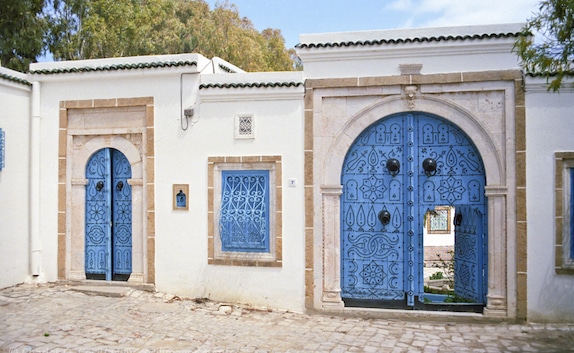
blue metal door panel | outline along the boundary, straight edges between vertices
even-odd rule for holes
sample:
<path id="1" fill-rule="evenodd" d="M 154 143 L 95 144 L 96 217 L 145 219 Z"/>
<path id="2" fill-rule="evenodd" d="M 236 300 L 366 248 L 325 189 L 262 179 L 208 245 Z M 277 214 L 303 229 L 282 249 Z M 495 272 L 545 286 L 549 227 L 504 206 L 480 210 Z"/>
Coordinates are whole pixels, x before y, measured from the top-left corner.
<path id="1" fill-rule="evenodd" d="M 108 274 L 111 264 L 111 233 L 110 222 L 111 210 L 109 205 L 111 196 L 110 190 L 111 178 L 109 171 L 110 157 L 109 149 L 103 149 L 96 152 L 89 160 L 86 167 L 86 177 L 88 181 L 86 188 L 86 193 L 85 256 L 85 272 L 88 274 L 105 274 L 107 280 L 111 273 Z"/>
<path id="2" fill-rule="evenodd" d="M 462 205 L 456 207 L 455 228 L 455 294 L 459 297 L 478 303 L 486 303 L 486 265 L 482 251 L 485 244 L 483 216 L 479 209 L 469 205 Z"/>
<path id="3" fill-rule="evenodd" d="M 385 167 L 388 159 L 393 158 L 403 160 L 405 146 L 404 125 L 404 117 L 396 117 L 375 124 L 365 130 L 357 139 L 348 152 L 343 168 L 342 182 L 344 189 L 342 213 L 341 272 L 342 297 L 357 299 L 379 299 L 400 300 L 404 298 L 405 252 L 405 199 L 404 185 L 405 173 L 402 169 L 394 177 Z M 390 222 L 384 226 L 378 219 L 378 214 L 385 209 L 391 216 Z"/>
<path id="4" fill-rule="evenodd" d="M 112 221 L 113 237 L 113 268 L 114 274 L 131 274 L 132 246 L 132 224 L 131 187 L 126 180 L 131 179 L 131 167 L 126 157 L 120 152 L 116 150 L 111 150 L 112 168 L 112 203 L 113 217 Z"/>
<path id="5" fill-rule="evenodd" d="M 423 301 L 423 235 L 424 213 L 440 205 L 471 204 L 485 215 L 484 185 L 485 181 L 483 164 L 475 147 L 465 134 L 455 126 L 437 117 L 420 113 L 409 113 L 391 116 L 380 120 L 365 130 L 355 141 L 348 152 L 343 165 L 342 176 L 343 191 L 341 213 L 341 286 L 343 298 L 378 300 L 383 299 L 406 300 L 408 306 L 413 306 L 416 297 Z M 401 165 L 398 173 L 390 173 L 386 166 L 387 161 L 392 158 L 397 159 Z M 436 170 L 432 173 L 425 172 L 421 163 L 431 157 L 436 163 Z M 392 216 L 387 226 L 380 223 L 376 216 L 383 210 L 388 210 Z"/>
<path id="6" fill-rule="evenodd" d="M 87 275 L 105 275 L 105 280 L 112 280 L 115 274 L 130 274 L 132 253 L 131 246 L 131 188 L 127 182 L 131 175 L 131 167 L 126 157 L 119 151 L 107 148 L 97 151 L 89 160 L 86 167 L 86 177 L 88 181 L 86 188 L 85 257 L 85 271 Z"/>

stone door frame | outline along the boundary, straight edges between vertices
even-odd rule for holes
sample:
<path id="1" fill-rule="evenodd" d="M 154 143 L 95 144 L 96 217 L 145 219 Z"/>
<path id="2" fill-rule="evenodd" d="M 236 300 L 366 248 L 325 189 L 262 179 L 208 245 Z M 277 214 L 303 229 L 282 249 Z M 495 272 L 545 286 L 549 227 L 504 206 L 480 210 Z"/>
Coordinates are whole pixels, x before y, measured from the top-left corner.
<path id="1" fill-rule="evenodd" d="M 487 199 L 488 215 L 488 292 L 484 316 L 512 318 L 520 317 L 527 304 L 518 302 L 527 295 L 525 287 L 517 288 L 520 273 L 516 265 L 522 255 L 526 258 L 525 229 L 518 234 L 524 241 L 517 241 L 517 229 L 522 225 L 513 211 L 516 206 L 517 196 L 526 196 L 518 193 L 517 179 L 522 179 L 525 169 L 518 162 L 522 152 L 516 150 L 525 142 L 522 127 L 524 116 L 517 109 L 516 96 L 523 96 L 523 92 L 518 92 L 520 75 L 516 74 L 514 80 L 501 81 L 500 76 L 496 75 L 499 81 L 488 84 L 488 91 L 497 93 L 502 102 L 493 108 L 501 118 L 498 125 L 489 125 L 487 118 L 478 116 L 469 109 L 439 95 L 420 93 L 420 87 L 410 96 L 413 85 L 395 86 L 387 90 L 389 94 L 383 97 L 372 94 L 384 90 L 357 88 L 347 85 L 343 87 L 325 87 L 326 81 L 333 85 L 333 80 L 308 80 L 306 103 L 306 170 L 312 169 L 306 179 L 307 207 L 306 237 L 307 245 L 307 306 L 318 310 L 331 311 L 345 310 L 340 293 L 340 222 L 341 170 L 346 153 L 357 136 L 366 128 L 378 120 L 391 114 L 418 111 L 437 115 L 458 126 L 473 140 L 483 159 L 486 175 L 485 195 Z M 348 98 L 355 98 L 359 96 L 364 96 L 362 106 L 350 104 Z M 333 98 L 331 107 L 324 106 L 324 100 Z M 473 91 L 487 91 L 482 87 L 474 86 Z M 467 86 L 460 90 L 462 94 L 472 90 Z M 336 125 L 327 123 L 331 119 L 339 120 Z M 310 205 L 316 207 L 316 212 L 309 212 Z M 517 119 L 521 126 L 516 126 Z"/>
<path id="2" fill-rule="evenodd" d="M 154 162 L 153 125 L 153 97 L 99 100 L 64 101 L 60 103 L 59 210 L 58 277 L 65 280 L 86 281 L 84 266 L 85 252 L 85 189 L 87 182 L 85 175 L 86 163 L 95 152 L 103 148 L 113 148 L 123 153 L 131 164 L 132 176 L 128 181 L 132 189 L 132 272 L 128 282 L 135 284 L 155 283 L 154 273 L 155 241 L 154 233 L 155 217 L 153 197 L 154 184 L 153 167 Z"/>

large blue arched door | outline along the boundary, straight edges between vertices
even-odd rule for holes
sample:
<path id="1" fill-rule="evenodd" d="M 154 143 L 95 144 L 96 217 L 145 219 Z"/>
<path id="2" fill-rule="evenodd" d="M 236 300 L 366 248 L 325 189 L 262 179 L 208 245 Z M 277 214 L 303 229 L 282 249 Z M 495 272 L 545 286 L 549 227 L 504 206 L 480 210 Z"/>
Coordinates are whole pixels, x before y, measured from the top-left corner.
<path id="1" fill-rule="evenodd" d="M 424 113 L 413 112 L 394 115 L 381 119 L 362 132 L 349 149 L 343 165 L 342 176 L 343 193 L 341 203 L 341 296 L 347 302 L 383 303 L 383 305 L 414 307 L 415 303 L 424 301 L 423 277 L 423 230 L 426 214 L 437 206 L 454 206 L 458 215 L 455 220 L 465 219 L 463 223 L 455 226 L 455 278 L 465 280 L 456 280 L 457 293 L 475 303 L 484 303 L 486 292 L 486 226 L 486 202 L 484 194 L 485 178 L 484 167 L 479 153 L 467 135 L 455 125 L 439 117 Z"/>
<path id="2" fill-rule="evenodd" d="M 88 182 L 86 186 L 85 219 L 85 271 L 87 278 L 111 280 L 127 280 L 132 271 L 132 204 L 131 187 L 127 181 L 131 176 L 131 167 L 129 161 L 120 151 L 109 148 L 104 148 L 93 154 L 86 165 L 86 178 Z"/>

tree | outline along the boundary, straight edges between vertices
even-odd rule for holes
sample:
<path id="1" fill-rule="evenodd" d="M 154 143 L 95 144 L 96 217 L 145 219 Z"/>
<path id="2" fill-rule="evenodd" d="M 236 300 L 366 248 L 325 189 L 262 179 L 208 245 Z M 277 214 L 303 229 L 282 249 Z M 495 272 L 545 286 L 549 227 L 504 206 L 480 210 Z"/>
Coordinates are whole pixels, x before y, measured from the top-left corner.
<path id="1" fill-rule="evenodd" d="M 514 49 L 521 60 L 521 66 L 529 73 L 545 76 L 550 81 L 548 90 L 559 91 L 563 77 L 574 74 L 574 0 L 545 0 L 540 3 L 539 12 L 535 14 L 533 18 L 529 19 L 522 31 L 521 35 L 516 41 Z"/>
<path id="2" fill-rule="evenodd" d="M 45 47 L 44 42 L 47 31 L 47 21 L 43 13 L 45 2 L 44 0 L 2 0 L 2 4 L 0 7 L 0 61 L 3 66 L 19 71 L 25 72 L 31 62 L 36 62 L 38 57 L 43 53 Z"/>
<path id="3" fill-rule="evenodd" d="M 178 22 L 173 20 L 174 5 L 172 1 L 154 0 L 55 0 L 50 37 L 49 48 L 55 60 L 91 59 L 96 58 L 130 56 L 166 53 L 172 53 L 179 43 L 177 32 Z"/>
<path id="4" fill-rule="evenodd" d="M 289 51 L 285 49 L 284 40 L 279 30 L 267 29 L 260 33 L 254 27 L 250 20 L 240 16 L 236 5 L 226 2 L 219 4 L 212 11 L 204 0 L 52 0 L 54 6 L 49 45 L 50 50 L 56 60 L 88 59 L 110 57 L 196 52 L 209 57 L 218 56 L 248 71 L 293 70 L 293 64 Z"/>

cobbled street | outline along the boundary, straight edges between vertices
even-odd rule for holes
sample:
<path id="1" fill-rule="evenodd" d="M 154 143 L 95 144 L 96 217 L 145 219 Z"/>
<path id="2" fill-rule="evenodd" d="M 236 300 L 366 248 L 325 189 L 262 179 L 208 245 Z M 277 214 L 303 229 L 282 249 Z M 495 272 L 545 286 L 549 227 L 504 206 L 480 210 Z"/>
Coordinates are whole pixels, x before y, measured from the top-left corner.
<path id="1" fill-rule="evenodd" d="M 0 290 L 0 351 L 15 353 L 50 352 L 148 352 L 153 353 L 188 352 L 436 352 L 574 352 L 574 324 L 555 324 L 463 323 L 454 321 L 438 322 L 427 319 L 423 321 L 391 319 L 373 319 L 296 313 L 281 311 L 258 310 L 242 305 L 227 304 L 201 300 L 183 299 L 168 294 L 148 292 L 125 288 L 115 297 L 85 294 L 76 288 L 60 284 L 37 285 L 21 285 Z"/>

